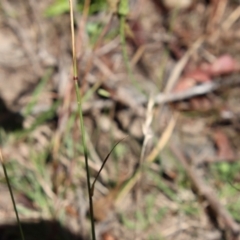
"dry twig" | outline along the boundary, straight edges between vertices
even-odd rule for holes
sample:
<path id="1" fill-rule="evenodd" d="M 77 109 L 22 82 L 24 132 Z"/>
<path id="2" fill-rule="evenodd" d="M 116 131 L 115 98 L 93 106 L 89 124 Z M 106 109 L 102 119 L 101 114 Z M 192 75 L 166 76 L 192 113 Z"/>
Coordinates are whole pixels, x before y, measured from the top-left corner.
<path id="1" fill-rule="evenodd" d="M 225 231 L 230 231 L 230 235 L 229 240 L 237 240 L 239 236 L 240 232 L 240 228 L 238 224 L 236 223 L 227 210 L 223 207 L 219 201 L 217 196 L 212 188 L 204 182 L 201 178 L 197 173 L 194 168 L 190 166 L 180 150 L 173 146 L 171 146 L 172 151 L 181 163 L 185 170 L 189 178 L 195 189 L 196 189 L 199 196 L 204 197 L 206 200 L 208 204 L 211 209 L 215 214 L 216 218 L 223 223 L 223 227 Z"/>

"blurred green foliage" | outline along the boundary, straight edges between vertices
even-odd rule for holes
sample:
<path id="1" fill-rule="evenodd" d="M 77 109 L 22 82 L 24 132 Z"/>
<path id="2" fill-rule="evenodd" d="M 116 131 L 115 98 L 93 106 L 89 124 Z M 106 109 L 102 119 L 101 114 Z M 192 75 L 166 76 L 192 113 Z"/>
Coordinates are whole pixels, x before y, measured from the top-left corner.
<path id="1" fill-rule="evenodd" d="M 231 163 L 227 162 L 223 162 L 214 164 L 211 165 L 210 168 L 211 175 L 215 177 L 215 179 L 218 179 L 224 181 L 224 182 L 229 181 L 233 181 L 235 177 L 239 174 L 240 170 L 240 162 L 238 161 Z"/>
<path id="2" fill-rule="evenodd" d="M 47 8 L 45 12 L 45 16 L 50 17 L 52 17 L 67 13 L 69 12 L 69 2 L 66 0 L 55 0 L 55 2 Z M 92 0 L 90 5 L 89 14 L 94 14 L 103 10 L 106 9 L 107 5 L 107 1 L 105 0 Z M 78 0 L 77 3 L 77 10 L 81 12 L 82 12 L 84 5 L 84 0 Z"/>

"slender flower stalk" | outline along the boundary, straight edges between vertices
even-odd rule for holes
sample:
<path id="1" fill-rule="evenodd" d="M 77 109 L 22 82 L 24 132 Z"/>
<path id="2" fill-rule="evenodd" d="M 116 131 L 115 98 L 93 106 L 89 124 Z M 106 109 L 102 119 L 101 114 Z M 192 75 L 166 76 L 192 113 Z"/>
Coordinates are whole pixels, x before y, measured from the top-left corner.
<path id="1" fill-rule="evenodd" d="M 96 240 L 95 232 L 94 217 L 93 206 L 93 202 L 91 192 L 90 174 L 88 162 L 88 151 L 86 145 L 85 135 L 85 131 L 83 119 L 82 106 L 82 97 L 80 93 L 78 82 L 77 60 L 76 54 L 75 35 L 74 27 L 73 8 L 73 4 L 72 0 L 69 0 L 70 10 L 70 20 L 71 26 L 72 46 L 72 50 L 73 70 L 73 77 L 75 88 L 76 95 L 77 99 L 78 111 L 82 136 L 82 142 L 84 151 L 85 165 L 86 169 L 87 187 L 88 191 L 89 205 L 91 222 L 91 226 L 92 240 Z"/>

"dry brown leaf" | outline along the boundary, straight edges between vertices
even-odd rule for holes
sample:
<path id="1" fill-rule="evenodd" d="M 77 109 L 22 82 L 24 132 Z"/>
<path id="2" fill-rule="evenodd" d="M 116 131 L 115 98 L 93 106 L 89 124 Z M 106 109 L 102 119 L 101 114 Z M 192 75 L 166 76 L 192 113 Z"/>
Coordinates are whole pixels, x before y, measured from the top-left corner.
<path id="1" fill-rule="evenodd" d="M 178 83 L 175 87 L 173 91 L 174 92 L 180 92 L 188 89 L 194 86 L 195 86 L 196 82 L 196 80 L 192 78 L 184 77 L 180 79 Z"/>
<path id="2" fill-rule="evenodd" d="M 210 74 L 213 76 L 217 76 L 227 74 L 229 74 L 235 71 L 237 67 L 237 62 L 229 55 L 224 55 L 222 56 L 221 56 L 213 62 L 210 68 Z"/>
<path id="3" fill-rule="evenodd" d="M 211 81 L 214 77 L 231 73 L 239 70 L 239 65 L 236 60 L 235 60 L 229 55 L 223 55 L 218 58 L 211 64 L 205 63 L 200 64 L 200 67 L 197 68 L 189 72 L 188 72 L 181 78 L 176 86 L 173 91 L 176 92 L 183 91 L 188 89 L 194 86 L 199 83 Z"/>
<path id="4" fill-rule="evenodd" d="M 232 160 L 234 158 L 234 154 L 235 155 L 230 143 L 230 142 L 227 136 L 224 132 L 220 130 L 216 130 L 213 135 L 213 138 L 215 142 L 216 146 L 218 150 L 218 152 L 217 154 L 219 158 L 228 160 Z"/>
<path id="5" fill-rule="evenodd" d="M 111 234 L 107 232 L 102 235 L 102 240 L 116 240 L 116 238 Z"/>
<path id="6" fill-rule="evenodd" d="M 195 69 L 195 70 L 188 73 L 180 79 L 178 83 L 174 89 L 173 91 L 176 92 L 183 91 L 188 89 L 194 86 L 198 83 L 211 81 L 209 74 L 205 72 L 200 69 Z"/>
<path id="7" fill-rule="evenodd" d="M 211 81 L 211 79 L 207 71 L 202 71 L 204 70 L 197 68 L 199 69 L 196 69 L 187 74 L 187 76 L 192 78 L 196 80 L 196 82 L 200 83 L 201 82 L 206 82 Z"/>

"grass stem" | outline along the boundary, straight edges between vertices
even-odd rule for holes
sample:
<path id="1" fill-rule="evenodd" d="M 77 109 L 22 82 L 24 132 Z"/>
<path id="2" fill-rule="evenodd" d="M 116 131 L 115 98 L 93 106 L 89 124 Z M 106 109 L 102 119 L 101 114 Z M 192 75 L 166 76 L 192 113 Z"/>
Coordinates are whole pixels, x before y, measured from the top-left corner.
<path id="1" fill-rule="evenodd" d="M 0 160 L 2 164 L 3 169 L 7 184 L 10 194 L 14 209 L 15 212 L 18 225 L 21 237 L 22 240 L 26 240 L 25 239 L 22 228 L 20 220 L 17 209 L 13 193 L 10 183 L 9 178 L 8 176 L 6 167 L 4 161 L 1 149 L 0 150 Z"/>
<path id="2" fill-rule="evenodd" d="M 95 232 L 94 217 L 93 206 L 93 202 L 91 194 L 91 193 L 90 172 L 88 162 L 88 151 L 86 146 L 85 133 L 85 129 L 83 120 L 82 105 L 82 99 L 79 88 L 78 81 L 77 60 L 76 54 L 75 37 L 74 30 L 73 9 L 73 5 L 72 0 L 69 0 L 70 10 L 70 20 L 71 26 L 72 44 L 72 48 L 73 68 L 73 77 L 75 88 L 75 89 L 77 100 L 78 109 L 80 124 L 82 135 L 82 141 L 84 152 L 85 163 L 86 171 L 87 185 L 88 193 L 90 218 L 91 220 L 91 226 L 92 240 L 96 240 Z"/>

